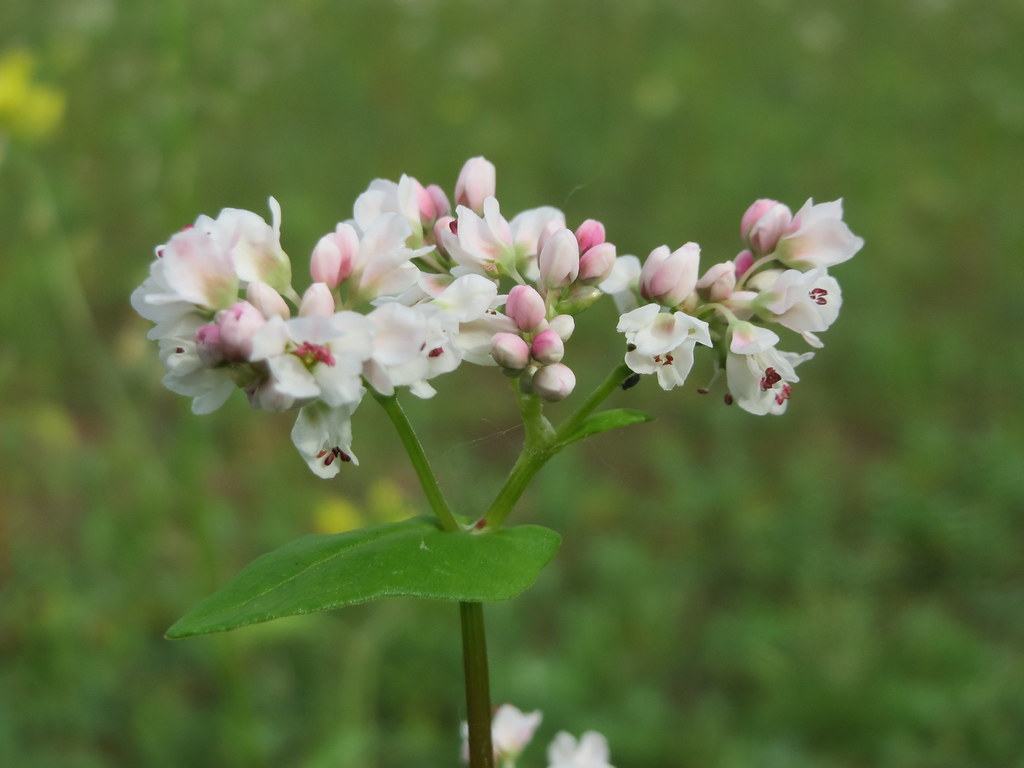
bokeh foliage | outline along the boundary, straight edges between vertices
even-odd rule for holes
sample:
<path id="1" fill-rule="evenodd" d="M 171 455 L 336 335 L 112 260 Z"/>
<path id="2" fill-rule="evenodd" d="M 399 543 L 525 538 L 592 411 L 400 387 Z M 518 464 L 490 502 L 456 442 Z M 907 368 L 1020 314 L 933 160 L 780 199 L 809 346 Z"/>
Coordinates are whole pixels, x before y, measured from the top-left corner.
<path id="1" fill-rule="evenodd" d="M 753 198 L 846 200 L 847 221 L 868 243 L 860 257 L 836 269 L 847 303 L 783 418 L 756 418 L 693 391 L 662 393 L 647 381 L 612 404 L 650 409 L 660 421 L 576 445 L 545 469 L 514 521 L 545 523 L 564 534 L 563 548 L 533 591 L 489 610 L 495 698 L 546 712 L 540 743 L 558 729 L 605 731 L 617 766 L 815 767 L 1019 765 L 1024 749 L 1024 440 L 1020 412 L 1024 167 L 1024 8 L 1017 0 L 689 1 L 306 0 L 133 3 L 123 0 L 7 0 L 0 8 L 0 51 L 29 50 L 38 82 L 64 94 L 63 122 L 51 137 L 0 130 L 0 756 L 16 766 L 394 766 L 455 764 L 461 674 L 454 606 L 400 599 L 173 644 L 161 638 L 168 625 L 252 558 L 294 537 L 423 512 L 413 477 L 372 401 L 355 416 L 356 448 L 364 464 L 331 484 L 313 478 L 288 443 L 290 417 L 251 412 L 238 400 L 202 419 L 160 386 L 156 354 L 126 302 L 158 242 L 199 214 L 230 206 L 262 211 L 270 193 L 284 206 L 284 245 L 298 264 L 372 178 L 406 173 L 450 187 L 463 159 L 483 153 L 498 165 L 500 199 L 511 210 L 547 203 L 564 207 L 570 221 L 600 217 L 623 253 L 699 240 L 706 265 L 736 253 L 739 215 Z M 468 513 L 486 503 L 514 455 L 518 441 L 510 395 L 492 371 L 458 371 L 431 403 L 406 402 L 454 504 Z M 622 354 L 609 307 L 588 314 L 567 361 L 592 383 Z M 543 764 L 539 743 L 522 762 Z"/>

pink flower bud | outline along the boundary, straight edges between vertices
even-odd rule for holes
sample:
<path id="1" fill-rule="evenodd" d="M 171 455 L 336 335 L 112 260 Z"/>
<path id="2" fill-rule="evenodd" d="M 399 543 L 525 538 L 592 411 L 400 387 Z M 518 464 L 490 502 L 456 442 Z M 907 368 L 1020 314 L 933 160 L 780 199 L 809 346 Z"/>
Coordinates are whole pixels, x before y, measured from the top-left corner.
<path id="1" fill-rule="evenodd" d="M 539 369 L 533 378 L 532 385 L 534 392 L 546 401 L 553 402 L 562 400 L 572 392 L 575 386 L 575 376 L 569 367 L 561 363 L 555 363 Z"/>
<path id="2" fill-rule="evenodd" d="M 455 235 L 457 227 L 457 220 L 449 215 L 445 215 L 438 218 L 433 227 L 433 241 L 439 253 L 444 256 L 449 255 L 445 245 L 446 238 L 451 238 Z"/>
<path id="3" fill-rule="evenodd" d="M 579 250 L 581 254 L 585 254 L 589 249 L 597 245 L 605 242 L 606 235 L 604 227 L 602 223 L 592 219 L 588 219 L 582 223 L 575 233 L 575 236 L 579 245 Z"/>
<path id="4" fill-rule="evenodd" d="M 254 306 L 246 301 L 239 301 L 226 310 L 221 311 L 217 316 L 217 321 L 220 327 L 220 344 L 225 360 L 239 362 L 248 360 L 252 352 L 252 338 L 257 329 L 267 321 L 264 315 Z"/>
<path id="5" fill-rule="evenodd" d="M 335 302 L 330 288 L 324 282 L 315 282 L 304 292 L 298 311 L 299 317 L 309 317 L 314 316 L 329 317 L 335 313 Z"/>
<path id="6" fill-rule="evenodd" d="M 580 266 L 579 246 L 573 233 L 567 229 L 560 229 L 546 239 L 538 257 L 539 279 L 540 284 L 548 288 L 560 288 L 568 285 L 575 281 L 578 275 Z"/>
<path id="7" fill-rule="evenodd" d="M 260 282 L 253 282 L 247 287 L 246 296 L 248 302 L 258 309 L 263 316 L 268 319 L 274 316 L 278 316 L 286 320 L 290 318 L 290 311 L 288 305 L 280 294 L 268 284 Z"/>
<path id="8" fill-rule="evenodd" d="M 437 184 L 432 184 L 422 190 L 418 189 L 417 193 L 422 221 L 426 224 L 430 224 L 443 216 L 447 216 L 451 211 L 449 200 L 443 190 Z"/>
<path id="9" fill-rule="evenodd" d="M 496 363 L 503 369 L 518 371 L 525 369 L 529 362 L 530 356 L 530 349 L 526 342 L 518 335 L 501 331 L 493 336 L 491 346 L 491 354 Z"/>
<path id="10" fill-rule="evenodd" d="M 734 260 L 737 278 L 742 277 L 747 270 L 753 265 L 755 258 L 752 251 L 746 249 L 739 253 Z"/>
<path id="11" fill-rule="evenodd" d="M 712 265 L 698 281 L 696 287 L 705 294 L 710 301 L 722 301 L 729 298 L 736 286 L 737 278 L 735 264 L 731 261 Z"/>
<path id="12" fill-rule="evenodd" d="M 221 345 L 220 327 L 215 324 L 209 324 L 200 327 L 197 331 L 195 339 L 196 351 L 203 364 L 208 367 L 214 367 L 223 361 L 224 357 Z"/>
<path id="13" fill-rule="evenodd" d="M 536 335 L 530 348 L 531 354 L 534 360 L 543 365 L 548 365 L 559 362 L 564 354 L 564 345 L 557 332 L 549 328 Z"/>
<path id="14" fill-rule="evenodd" d="M 580 258 L 580 267 L 577 282 L 593 285 L 603 282 L 610 276 L 615 264 L 617 255 L 615 245 L 607 242 L 602 242 L 587 249 Z"/>
<path id="15" fill-rule="evenodd" d="M 762 255 L 773 252 L 780 238 L 792 223 L 792 215 L 790 210 L 786 205 L 770 199 L 761 199 L 752 204 L 745 213 L 741 221 L 741 237 L 749 244 L 755 252 Z"/>
<path id="16" fill-rule="evenodd" d="M 310 270 L 313 281 L 326 283 L 329 288 L 333 289 L 350 276 L 359 253 L 359 240 L 357 232 L 349 223 L 339 223 L 334 232 L 322 237 L 314 248 L 311 258 Z"/>
<path id="17" fill-rule="evenodd" d="M 687 298 L 696 286 L 700 249 L 696 243 L 690 242 L 675 251 L 670 252 L 667 246 L 661 246 L 652 251 L 642 268 L 639 280 L 640 294 L 646 299 L 668 307 L 678 306 Z"/>
<path id="18" fill-rule="evenodd" d="M 486 198 L 495 196 L 496 187 L 496 170 L 494 165 L 482 157 L 475 157 L 466 162 L 460 172 L 455 188 L 455 200 L 456 204 L 468 207 L 479 215 L 483 213 L 483 203 Z"/>
<path id="19" fill-rule="evenodd" d="M 533 331 L 545 320 L 546 310 L 544 300 L 533 287 L 525 285 L 517 285 L 510 290 L 505 307 L 505 313 L 516 325 L 521 331 Z"/>

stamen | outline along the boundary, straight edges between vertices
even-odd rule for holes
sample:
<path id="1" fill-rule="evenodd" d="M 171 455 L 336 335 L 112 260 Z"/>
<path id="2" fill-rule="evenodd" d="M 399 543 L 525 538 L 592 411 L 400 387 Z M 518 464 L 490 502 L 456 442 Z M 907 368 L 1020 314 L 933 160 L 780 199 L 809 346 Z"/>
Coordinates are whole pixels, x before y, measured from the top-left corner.
<path id="1" fill-rule="evenodd" d="M 458 233 L 458 223 L 457 219 L 453 219 L 449 224 L 449 229 L 452 234 L 457 235 Z"/>
<path id="2" fill-rule="evenodd" d="M 305 364 L 308 369 L 317 363 L 322 363 L 328 366 L 333 367 L 336 361 L 328 346 L 316 344 L 309 342 L 305 342 L 291 352 Z"/>
<path id="3" fill-rule="evenodd" d="M 827 304 L 826 298 L 828 294 L 827 290 L 820 288 L 814 288 L 809 293 L 809 297 L 817 304 L 822 306 Z"/>
<path id="4" fill-rule="evenodd" d="M 734 399 L 730 392 L 724 395 L 724 402 L 728 407 L 734 403 Z"/>
<path id="5" fill-rule="evenodd" d="M 766 369 L 765 373 L 760 382 L 761 391 L 766 391 L 772 388 L 777 383 L 782 380 L 782 376 L 772 367 Z"/>
<path id="6" fill-rule="evenodd" d="M 792 391 L 792 387 L 788 385 L 784 385 L 780 392 L 775 395 L 775 400 L 778 405 L 782 405 L 786 400 L 790 399 Z"/>
<path id="7" fill-rule="evenodd" d="M 444 353 L 443 347 L 437 347 L 430 350 L 427 357 L 436 358 Z"/>

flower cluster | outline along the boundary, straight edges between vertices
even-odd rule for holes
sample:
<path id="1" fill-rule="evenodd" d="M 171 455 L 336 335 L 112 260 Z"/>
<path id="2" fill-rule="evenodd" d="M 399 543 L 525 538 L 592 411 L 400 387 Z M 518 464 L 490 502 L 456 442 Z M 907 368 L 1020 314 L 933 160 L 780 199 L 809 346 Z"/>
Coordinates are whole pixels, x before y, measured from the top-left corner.
<path id="1" fill-rule="evenodd" d="M 524 713 L 511 704 L 504 704 L 496 709 L 492 721 L 492 740 L 495 762 L 503 768 L 515 768 L 515 763 L 532 738 L 542 719 L 542 712 Z M 548 768 L 615 768 L 608 762 L 610 753 L 607 741 L 603 735 L 595 731 L 586 731 L 578 740 L 566 731 L 559 731 L 547 748 Z M 462 753 L 462 762 L 469 762 L 468 726 L 463 722 L 462 733 L 463 738 Z"/>
<path id="2" fill-rule="evenodd" d="M 637 374 L 654 373 L 665 391 L 684 383 L 693 365 L 696 344 L 712 347 L 717 354 L 715 372 L 725 371 L 727 382 L 726 401 L 757 415 L 783 413 L 798 377 L 794 368 L 814 355 L 810 352 L 798 354 L 776 349 L 781 337 L 767 326 L 774 325 L 796 332 L 813 348 L 823 346 L 817 334 L 828 329 L 837 317 L 842 302 L 839 284 L 826 270 L 853 257 L 864 244 L 843 222 L 841 200 L 817 205 L 811 199 L 794 215 L 786 205 L 763 198 L 749 207 L 741 220 L 741 237 L 746 247 L 734 259 L 714 264 L 701 275 L 699 269 L 700 247 L 693 241 L 672 252 L 666 245 L 653 250 L 642 265 L 636 256 L 619 256 L 611 276 L 599 288 L 612 294 L 621 313 L 617 329 L 627 341 L 626 365 Z"/>
<path id="3" fill-rule="evenodd" d="M 627 343 L 626 364 L 637 374 L 654 373 L 665 390 L 685 383 L 698 343 L 718 350 L 717 368 L 726 372 L 730 397 L 751 413 L 781 413 L 790 395 L 796 365 L 809 357 L 776 350 L 779 336 L 765 325 L 776 324 L 800 333 L 813 346 L 838 313 L 841 292 L 826 268 L 850 258 L 863 244 L 842 222 L 841 202 L 804 206 L 795 216 L 780 202 L 758 200 L 743 217 L 741 230 L 747 250 L 698 276 L 699 247 L 691 242 L 672 252 L 666 245 L 654 250 L 643 265 L 635 256 L 619 256 L 600 222 L 590 219 L 570 229 L 561 210 L 542 206 L 506 218 L 496 197 L 495 166 L 480 156 L 465 163 L 454 189 L 454 211 L 444 190 L 403 175 L 398 182 L 378 178 L 356 199 L 351 216 L 317 241 L 309 259 L 310 285 L 301 295 L 292 286 L 292 266 L 280 243 L 281 209 L 271 197 L 271 222 L 248 210 L 224 209 L 215 219 L 204 215 L 157 248 L 148 279 L 131 295 L 134 309 L 155 324 L 148 336 L 158 342 L 168 389 L 193 398 L 192 411 L 205 414 L 219 408 L 235 388 L 243 389 L 253 407 L 277 411 L 298 408 L 292 440 L 315 474 L 331 478 L 345 462 L 353 462 L 351 418 L 368 388 L 386 397 L 402 386 L 423 399 L 435 394 L 431 381 L 465 362 L 496 366 L 524 392 L 552 402 L 568 397 L 576 385 L 575 374 L 562 358 L 575 326 L 574 317 L 605 294 L 611 294 L 622 312 L 617 326 Z"/>

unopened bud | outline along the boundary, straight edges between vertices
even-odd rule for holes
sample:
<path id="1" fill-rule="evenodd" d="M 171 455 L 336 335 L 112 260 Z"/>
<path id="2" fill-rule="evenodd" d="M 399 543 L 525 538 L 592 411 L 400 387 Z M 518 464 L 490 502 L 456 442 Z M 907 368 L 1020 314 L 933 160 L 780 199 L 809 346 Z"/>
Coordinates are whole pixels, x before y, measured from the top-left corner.
<path id="1" fill-rule="evenodd" d="M 534 360 L 543 365 L 548 365 L 559 362 L 564 354 L 564 345 L 562 340 L 556 332 L 549 328 L 537 334 L 531 344 L 530 351 Z"/>
<path id="2" fill-rule="evenodd" d="M 335 301 L 330 289 L 326 283 L 314 281 L 304 293 L 298 311 L 299 317 L 329 317 L 335 313 Z"/>
<path id="3" fill-rule="evenodd" d="M 274 316 L 278 316 L 286 320 L 290 318 L 290 311 L 288 305 L 280 294 L 268 284 L 260 282 L 253 282 L 248 285 L 246 292 L 246 298 L 264 317 L 268 319 Z"/>
<path id="4" fill-rule="evenodd" d="M 432 184 L 425 188 L 417 187 L 417 196 L 421 218 L 424 224 L 431 224 L 441 217 L 449 214 L 451 210 L 449 201 L 443 190 L 437 184 Z"/>
<path id="5" fill-rule="evenodd" d="M 563 342 L 568 341 L 574 332 L 575 326 L 575 319 L 570 315 L 566 314 L 556 315 L 556 316 L 549 321 L 548 327 L 556 332 Z"/>
<path id="6" fill-rule="evenodd" d="M 734 260 L 735 267 L 737 278 L 741 278 L 753 264 L 755 260 L 753 252 L 748 249 L 745 249 L 738 254 Z"/>
<path id="7" fill-rule="evenodd" d="M 264 315 L 254 306 L 246 301 L 239 301 L 226 310 L 218 313 L 217 320 L 220 330 L 220 344 L 225 360 L 239 362 L 248 360 L 252 352 L 253 336 L 257 329 L 267 321 Z"/>
<path id="8" fill-rule="evenodd" d="M 707 271 L 698 281 L 696 287 L 711 301 L 722 301 L 729 298 L 735 288 L 737 280 L 735 264 L 731 261 L 727 261 L 712 266 Z"/>
<path id="9" fill-rule="evenodd" d="M 560 229 L 546 239 L 538 257 L 539 279 L 540 284 L 548 288 L 560 288 L 568 285 L 575 281 L 578 275 L 580 266 L 579 246 L 573 233 L 567 229 Z"/>
<path id="10" fill-rule="evenodd" d="M 786 205 L 770 199 L 761 199 L 752 204 L 747 210 L 741 220 L 741 238 L 748 243 L 757 254 L 765 255 L 774 251 L 779 240 L 792 222 L 792 213 Z"/>
<path id="11" fill-rule="evenodd" d="M 482 157 L 475 157 L 466 162 L 460 172 L 455 188 L 455 204 L 466 206 L 479 215 L 482 214 L 484 199 L 495 196 L 496 186 L 496 170 L 494 165 Z"/>
<path id="12" fill-rule="evenodd" d="M 314 281 L 326 283 L 329 288 L 333 289 L 350 276 L 359 252 L 359 240 L 357 232 L 349 223 L 339 223 L 334 232 L 322 237 L 314 248 L 311 258 L 310 267 L 311 275 Z"/>
<path id="13" fill-rule="evenodd" d="M 569 367 L 561 363 L 555 363 L 539 369 L 533 377 L 532 382 L 533 391 L 542 398 L 550 402 L 555 402 L 563 399 L 573 392 L 576 381 L 575 376 Z"/>
<path id="14" fill-rule="evenodd" d="M 656 302 L 667 307 L 675 307 L 683 302 L 696 286 L 700 249 L 696 243 L 690 242 L 675 251 L 670 252 L 667 246 L 661 246 L 652 251 L 642 268 L 639 280 L 640 293 L 645 299 Z"/>
<path id="15" fill-rule="evenodd" d="M 590 248 L 605 242 L 606 236 L 605 229 L 602 223 L 593 219 L 588 219 L 581 224 L 575 233 L 581 255 L 586 253 Z"/>
<path id="16" fill-rule="evenodd" d="M 588 284 L 598 284 L 609 278 L 616 262 L 616 248 L 613 243 L 603 242 L 590 247 L 584 253 L 581 248 L 580 266 L 577 281 Z"/>
<path id="17" fill-rule="evenodd" d="M 505 313 L 516 325 L 521 331 L 533 331 L 545 320 L 546 310 L 544 300 L 533 287 L 525 285 L 517 285 L 510 290 L 505 307 Z"/>
<path id="18" fill-rule="evenodd" d="M 491 353 L 494 360 L 501 368 L 513 371 L 521 371 L 528 365 L 530 357 L 530 348 L 524 339 L 513 333 L 502 332 L 494 335 L 491 345 Z"/>
<path id="19" fill-rule="evenodd" d="M 200 327 L 197 331 L 195 339 L 196 353 L 204 365 L 208 367 L 214 367 L 223 361 L 224 357 L 221 345 L 220 328 L 217 324 L 209 324 Z"/>

